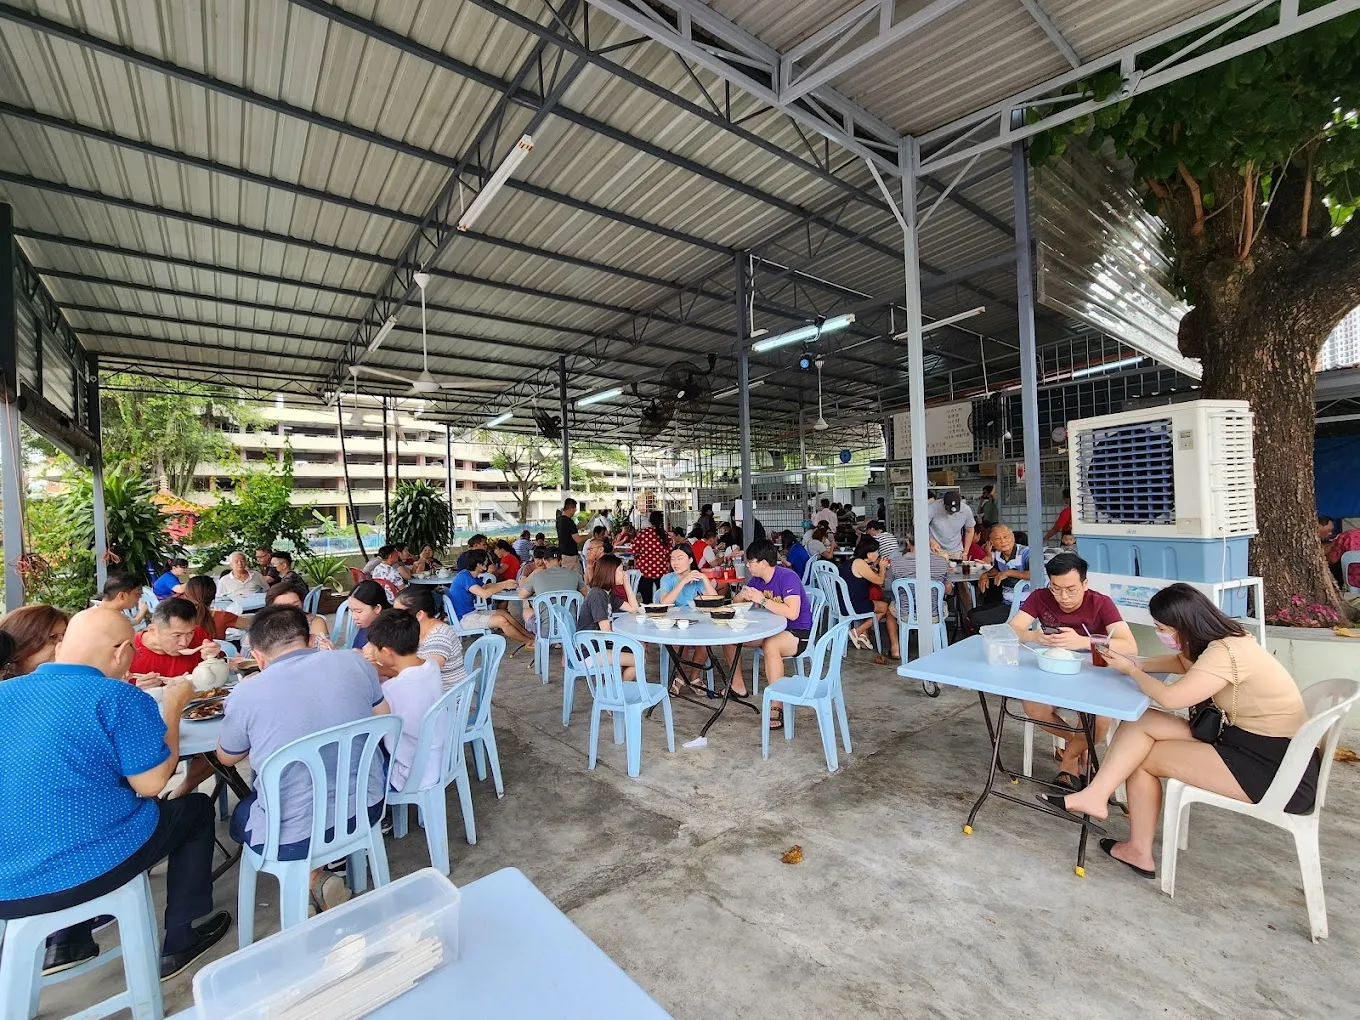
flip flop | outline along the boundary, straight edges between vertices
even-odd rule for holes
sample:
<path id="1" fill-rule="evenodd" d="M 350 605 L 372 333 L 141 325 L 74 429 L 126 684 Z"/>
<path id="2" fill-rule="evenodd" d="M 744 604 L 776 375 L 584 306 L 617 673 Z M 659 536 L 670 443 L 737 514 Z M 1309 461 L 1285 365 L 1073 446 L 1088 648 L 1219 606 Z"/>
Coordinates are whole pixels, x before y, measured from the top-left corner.
<path id="1" fill-rule="evenodd" d="M 1079 775 L 1074 774 L 1064 771 L 1060 771 L 1056 776 L 1054 780 L 1054 784 L 1074 793 L 1079 792 L 1085 788 L 1087 784 L 1085 779 Z"/>
<path id="2" fill-rule="evenodd" d="M 1145 869 L 1123 860 L 1114 856 L 1112 850 L 1118 841 L 1112 838 L 1099 839 L 1099 847 L 1107 856 L 1129 868 L 1143 879 L 1155 879 L 1157 873 L 1153 870 Z"/>
<path id="3" fill-rule="evenodd" d="M 1066 795 L 1040 793 L 1036 795 L 1036 799 L 1054 812 L 1070 820 L 1084 825 L 1092 831 L 1101 836 L 1107 835 L 1106 830 L 1095 822 L 1087 819 L 1068 810 L 1065 804 Z"/>

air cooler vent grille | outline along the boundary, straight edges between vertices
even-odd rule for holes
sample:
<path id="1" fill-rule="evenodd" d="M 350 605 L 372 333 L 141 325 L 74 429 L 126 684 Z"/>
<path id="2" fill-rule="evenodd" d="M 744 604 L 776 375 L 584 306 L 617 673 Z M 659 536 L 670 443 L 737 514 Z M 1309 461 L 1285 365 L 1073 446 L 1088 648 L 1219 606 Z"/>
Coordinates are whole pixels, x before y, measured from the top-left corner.
<path id="1" fill-rule="evenodd" d="M 1174 526 L 1176 513 L 1172 426 L 1169 418 L 1082 432 L 1078 437 L 1079 477 L 1075 510 L 1082 522 L 1096 524 Z"/>

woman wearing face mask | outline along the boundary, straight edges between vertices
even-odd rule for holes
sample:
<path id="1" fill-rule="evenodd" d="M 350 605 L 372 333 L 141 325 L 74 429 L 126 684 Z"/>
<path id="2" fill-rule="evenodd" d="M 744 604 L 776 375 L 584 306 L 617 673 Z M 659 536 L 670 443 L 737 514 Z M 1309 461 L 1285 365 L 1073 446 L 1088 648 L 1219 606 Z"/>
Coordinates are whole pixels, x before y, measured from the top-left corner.
<path id="1" fill-rule="evenodd" d="M 1101 850 L 1146 878 L 1155 878 L 1152 845 L 1162 799 L 1161 778 L 1171 778 L 1244 802 L 1259 803 L 1273 780 L 1292 737 L 1308 718 L 1296 682 L 1272 655 L 1198 590 L 1179 582 L 1160 590 L 1148 603 L 1159 637 L 1170 653 L 1141 659 L 1110 649 L 1103 653 L 1110 666 L 1132 678 L 1161 711 L 1149 710 L 1139 720 L 1121 725 L 1095 778 L 1085 790 L 1064 796 L 1039 795 L 1056 808 L 1104 820 L 1108 814 L 1108 801 L 1120 783 L 1126 783 L 1130 834 L 1128 840 L 1101 839 Z M 1211 700 L 1224 714 L 1222 732 L 1212 744 L 1195 738 L 1187 721 L 1169 713 Z M 1321 760 L 1316 751 L 1285 811 L 1303 813 L 1312 809 Z M 1166 686 L 1148 673 L 1179 673 L 1180 680 Z"/>

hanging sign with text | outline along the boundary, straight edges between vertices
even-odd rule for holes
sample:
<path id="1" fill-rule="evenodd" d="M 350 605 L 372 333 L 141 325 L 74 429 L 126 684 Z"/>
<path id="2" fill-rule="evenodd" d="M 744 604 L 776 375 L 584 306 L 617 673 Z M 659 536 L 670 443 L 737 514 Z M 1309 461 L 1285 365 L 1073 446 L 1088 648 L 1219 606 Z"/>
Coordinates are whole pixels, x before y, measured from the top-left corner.
<path id="1" fill-rule="evenodd" d="M 927 457 L 969 454 L 974 451 L 974 441 L 971 429 L 972 401 L 959 401 L 951 403 L 926 408 L 926 423 Z M 911 456 L 910 412 L 904 411 L 893 415 L 893 452 L 895 460 L 909 460 Z"/>

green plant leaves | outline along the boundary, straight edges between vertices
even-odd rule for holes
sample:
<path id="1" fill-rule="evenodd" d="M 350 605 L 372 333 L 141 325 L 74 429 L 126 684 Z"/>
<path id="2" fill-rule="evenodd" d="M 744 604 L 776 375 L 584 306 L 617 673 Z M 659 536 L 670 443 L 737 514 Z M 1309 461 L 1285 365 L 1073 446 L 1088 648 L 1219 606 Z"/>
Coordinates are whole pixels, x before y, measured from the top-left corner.
<path id="1" fill-rule="evenodd" d="M 447 549 L 452 541 L 454 526 L 453 511 L 442 490 L 425 480 L 403 480 L 398 485 L 391 502 L 386 524 L 388 543 L 406 543 L 410 549 L 417 551 L 427 544 L 439 551 Z"/>

